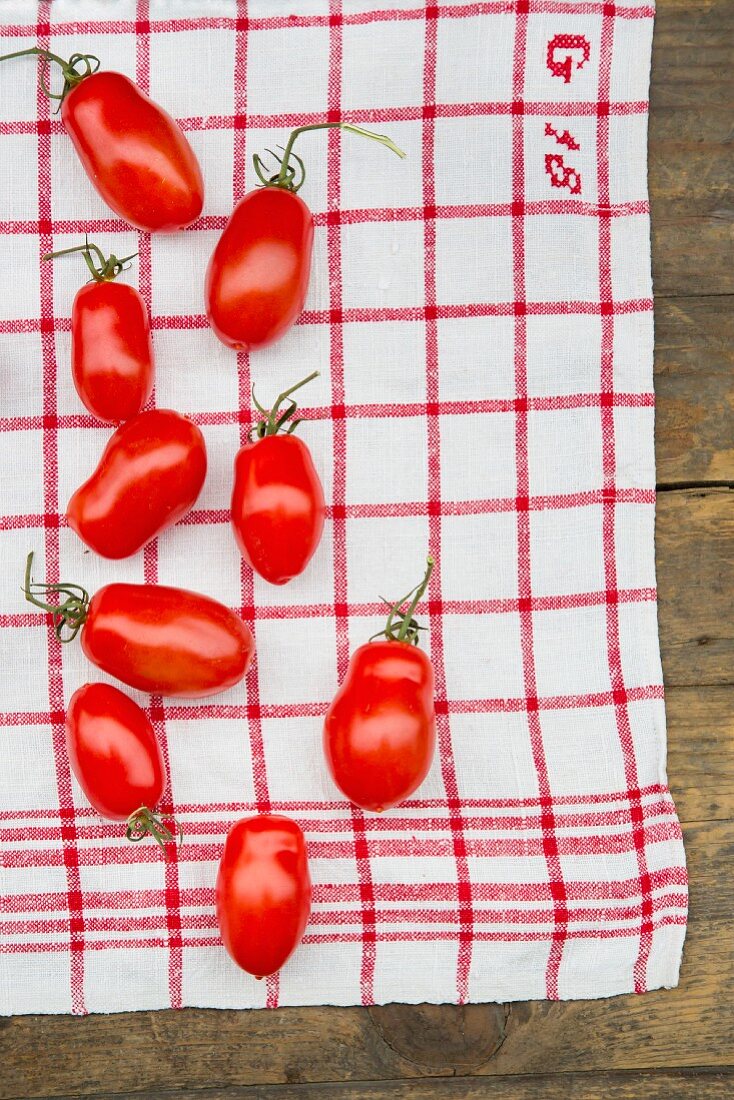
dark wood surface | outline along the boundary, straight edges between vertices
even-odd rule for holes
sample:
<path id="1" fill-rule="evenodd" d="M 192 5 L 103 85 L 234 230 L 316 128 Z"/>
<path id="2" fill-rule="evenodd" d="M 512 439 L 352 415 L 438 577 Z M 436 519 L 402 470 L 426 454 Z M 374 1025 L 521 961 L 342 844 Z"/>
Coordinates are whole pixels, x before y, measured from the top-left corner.
<path id="1" fill-rule="evenodd" d="M 657 451 L 659 495 L 657 542 L 660 620 L 669 727 L 669 777 L 684 827 L 691 880 L 691 920 L 679 989 L 604 1001 L 467 1006 L 389 1006 L 367 1009 L 312 1008 L 240 1013 L 191 1010 L 76 1019 L 56 1016 L 0 1019 L 0 1099 L 80 1096 L 124 1100 L 242 1100 L 255 1096 L 270 1100 L 479 1100 L 486 1097 L 604 1100 L 721 1100 L 734 1096 L 734 932 L 732 924 L 732 857 L 734 853 L 734 623 L 732 619 L 734 520 L 734 460 L 732 368 L 734 283 L 731 137 L 734 12 L 733 0 L 659 0 L 654 47 L 650 128 L 650 172 L 656 312 Z"/>

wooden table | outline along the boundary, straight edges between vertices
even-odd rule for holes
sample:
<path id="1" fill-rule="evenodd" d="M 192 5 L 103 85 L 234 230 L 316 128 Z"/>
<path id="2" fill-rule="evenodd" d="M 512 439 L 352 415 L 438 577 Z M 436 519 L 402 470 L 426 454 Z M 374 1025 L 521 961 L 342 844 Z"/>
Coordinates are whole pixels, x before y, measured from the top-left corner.
<path id="1" fill-rule="evenodd" d="M 252 1096 L 268 1100 L 476 1100 L 487 1097 L 580 1100 L 584 1098 L 664 1100 L 734 1098 L 734 935 L 732 897 L 734 834 L 734 648 L 732 538 L 734 534 L 733 303 L 731 160 L 734 3 L 730 0 L 659 0 L 654 49 L 650 141 L 656 334 L 657 452 L 659 487 L 657 538 L 660 621 L 669 728 L 669 777 L 684 827 L 691 882 L 691 919 L 679 989 L 603 1001 L 498 1005 L 286 1009 L 269 1012 L 168 1011 L 117 1016 L 0 1018 L 0 1098 L 86 1097 L 148 1100 L 231 1100 Z"/>

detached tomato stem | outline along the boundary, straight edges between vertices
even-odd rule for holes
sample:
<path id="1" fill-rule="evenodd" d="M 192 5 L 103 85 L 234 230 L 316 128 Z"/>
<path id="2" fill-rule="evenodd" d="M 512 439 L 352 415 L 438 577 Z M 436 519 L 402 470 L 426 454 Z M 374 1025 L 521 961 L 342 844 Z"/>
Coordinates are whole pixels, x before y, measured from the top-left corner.
<path id="1" fill-rule="evenodd" d="M 253 162 L 256 173 L 264 187 L 274 186 L 296 193 L 303 186 L 306 176 L 304 163 L 293 151 L 293 146 L 299 135 L 309 131 L 336 128 L 368 138 L 384 145 L 401 158 L 405 158 L 406 154 L 388 137 L 349 123 L 339 122 L 325 122 L 297 127 L 292 131 L 285 147 L 282 158 L 270 150 L 266 150 L 280 163 L 280 170 L 268 178 L 263 161 L 258 154 L 254 155 Z M 301 174 L 300 178 L 296 179 L 296 170 L 290 163 L 291 157 L 296 161 Z"/>
<path id="2" fill-rule="evenodd" d="M 125 264 L 137 256 L 137 252 L 119 259 L 112 253 L 107 259 L 100 248 L 86 239 L 84 244 L 45 254 L 42 258 L 44 262 L 58 257 L 81 252 L 94 281 L 99 282 L 113 281 L 122 271 L 127 270 Z M 91 255 L 93 251 L 97 256 L 99 267 L 96 267 Z"/>
<path id="3" fill-rule="evenodd" d="M 426 559 L 427 567 L 422 581 L 406 595 L 393 604 L 382 596 L 383 601 L 391 608 L 384 631 L 378 632 L 368 640 L 372 641 L 379 637 L 384 637 L 391 641 L 406 642 L 410 644 L 417 645 L 419 641 L 419 631 L 427 629 L 420 626 L 413 617 L 416 608 L 426 591 L 435 563 L 433 557 L 429 554 Z M 401 611 L 402 605 L 411 598 L 410 604 L 406 611 Z"/>
<path id="4" fill-rule="evenodd" d="M 59 107 L 69 91 L 83 80 L 98 71 L 100 67 L 100 60 L 94 55 L 75 52 L 67 61 L 59 56 L 39 47 L 33 47 L 24 50 L 0 56 L 0 61 L 25 56 L 35 55 L 40 57 L 47 63 L 52 62 L 59 65 L 64 81 L 64 86 L 61 93 L 53 93 L 46 83 L 42 69 L 39 75 L 39 82 L 43 92 L 49 98 L 59 101 Z M 76 68 L 80 63 L 84 63 L 84 71 L 78 72 Z"/>
<path id="5" fill-rule="evenodd" d="M 147 806 L 142 806 L 127 818 L 126 837 L 131 842 L 139 842 L 149 835 L 158 843 L 168 860 L 168 856 L 165 844 L 169 842 L 176 841 L 176 834 L 180 843 L 183 837 L 183 829 L 180 824 L 175 835 Z"/>
<path id="6" fill-rule="evenodd" d="M 53 617 L 54 632 L 59 642 L 66 643 L 73 641 L 86 620 L 89 602 L 89 593 L 80 585 L 64 583 L 60 584 L 46 584 L 31 581 L 31 572 L 34 553 L 32 550 L 27 557 L 24 586 L 25 599 L 37 607 L 50 613 Z M 38 593 L 46 593 L 67 597 L 60 602 L 50 603 L 39 598 Z M 63 636 L 66 629 L 69 633 Z"/>
<path id="7" fill-rule="evenodd" d="M 259 421 L 254 431 L 258 439 L 277 435 L 287 420 L 294 415 L 297 409 L 297 403 L 289 396 L 314 379 L 319 376 L 320 371 L 315 371 L 279 395 L 269 411 L 257 401 L 253 385 L 252 396 L 255 406 L 265 419 Z M 283 434 L 292 434 L 301 421 L 301 417 L 291 421 Z M 289 398 L 288 406 L 284 412 L 280 413 L 280 405 Z"/>

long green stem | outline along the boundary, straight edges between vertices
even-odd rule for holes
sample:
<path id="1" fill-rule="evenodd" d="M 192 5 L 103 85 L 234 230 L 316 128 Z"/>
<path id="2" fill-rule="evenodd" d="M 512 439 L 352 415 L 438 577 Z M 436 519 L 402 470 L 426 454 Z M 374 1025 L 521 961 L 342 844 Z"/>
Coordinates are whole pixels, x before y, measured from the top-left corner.
<path id="1" fill-rule="evenodd" d="M 48 61 L 53 61 L 60 65 L 65 70 L 67 66 L 67 61 L 59 56 L 39 47 L 32 47 L 27 49 L 0 56 L 0 61 L 26 56 L 34 55 L 41 56 Z"/>
<path id="2" fill-rule="evenodd" d="M 100 248 L 86 239 L 84 244 L 60 250 L 46 254 L 41 258 L 45 261 L 78 252 L 83 253 L 85 262 L 94 280 L 100 282 L 114 280 L 124 269 L 125 263 L 135 257 L 137 253 L 118 259 L 113 253 L 107 259 Z M 92 250 L 98 258 L 99 268 L 95 267 L 91 254 Z"/>
<path id="3" fill-rule="evenodd" d="M 411 624 L 413 614 L 418 604 L 426 591 L 435 564 L 433 557 L 429 554 L 427 558 L 427 568 L 423 580 L 413 592 L 413 598 L 407 610 L 404 614 L 404 618 L 398 633 L 397 640 L 402 641 L 404 640 Z M 408 599 L 407 595 L 404 599 Z"/>
<path id="4" fill-rule="evenodd" d="M 26 56 L 40 56 L 46 63 L 53 62 L 59 66 L 64 80 L 64 86 L 61 94 L 51 92 L 47 85 L 42 70 L 39 79 L 42 90 L 49 98 L 62 101 L 71 89 L 82 80 L 96 72 L 100 66 L 100 62 L 96 55 L 75 53 L 67 60 L 45 49 L 36 46 L 0 56 L 0 61 Z M 83 71 L 79 72 L 76 67 L 80 62 L 84 65 Z"/>
<path id="5" fill-rule="evenodd" d="M 401 158 L 405 158 L 406 154 L 388 137 L 349 123 L 339 122 L 329 122 L 302 126 L 294 129 L 290 135 L 285 148 L 278 177 L 278 185 L 284 187 L 288 186 L 289 161 L 294 143 L 300 134 L 310 131 L 323 129 L 336 128 L 368 138 L 384 145 Z"/>
<path id="6" fill-rule="evenodd" d="M 28 602 L 52 615 L 55 633 L 60 642 L 72 642 L 86 620 L 89 599 L 89 595 L 83 587 L 73 584 L 45 584 L 33 582 L 31 578 L 32 563 L 34 555 L 31 551 L 27 558 L 23 591 Z M 67 597 L 60 602 L 51 603 L 39 598 L 40 592 Z M 69 632 L 68 636 L 63 636 L 66 628 Z"/>
<path id="7" fill-rule="evenodd" d="M 256 429 L 258 439 L 277 434 L 289 418 L 293 416 L 298 406 L 290 395 L 311 381 L 319 375 L 319 371 L 315 371 L 279 395 L 269 411 L 258 402 L 253 388 L 252 394 L 254 404 L 263 417 Z M 292 420 L 285 434 L 291 434 L 300 422 L 300 419 Z M 281 414 L 280 405 L 288 399 L 288 407 Z"/>
<path id="8" fill-rule="evenodd" d="M 433 557 L 429 554 L 426 559 L 427 565 L 426 571 L 421 582 L 402 598 L 395 602 L 383 599 L 390 609 L 385 628 L 371 637 L 370 641 L 382 636 L 390 641 L 406 642 L 413 645 L 417 645 L 420 631 L 425 629 L 418 624 L 413 617 L 416 608 L 426 591 L 435 563 Z M 403 605 L 409 600 L 411 601 L 407 609 L 403 611 Z"/>

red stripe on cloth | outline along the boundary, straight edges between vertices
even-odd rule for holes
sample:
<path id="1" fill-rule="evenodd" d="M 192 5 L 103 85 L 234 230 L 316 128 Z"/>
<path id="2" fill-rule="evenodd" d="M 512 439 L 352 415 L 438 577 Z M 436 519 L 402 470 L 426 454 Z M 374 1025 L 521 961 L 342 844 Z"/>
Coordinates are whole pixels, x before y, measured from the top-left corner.
<path id="1" fill-rule="evenodd" d="M 287 16 L 241 17 L 212 17 L 159 19 L 154 21 L 128 20 L 89 20 L 53 22 L 53 34 L 64 35 L 93 33 L 116 34 L 134 33 L 137 29 L 146 33 L 173 33 L 202 30 L 276 30 L 315 27 L 361 25 L 376 22 L 417 20 L 423 18 L 423 8 L 377 9 L 373 11 L 323 15 L 291 14 Z M 601 15 L 609 5 L 600 0 L 528 0 L 527 9 L 531 14 L 558 14 Z M 436 18 L 453 19 L 511 13 L 516 6 L 511 0 L 486 0 L 482 3 L 435 5 Z M 635 20 L 654 18 L 654 6 L 615 5 L 615 15 L 619 18 Z M 8 25 L 3 29 L 14 36 L 49 34 L 52 26 L 47 19 L 34 25 L 24 24 Z"/>
<path id="2" fill-rule="evenodd" d="M 646 968 L 652 942 L 650 879 L 647 866 L 636 756 L 629 716 L 620 651 L 618 604 L 607 600 L 606 609 L 607 654 L 619 738 L 623 755 L 626 781 L 629 789 L 636 855 L 643 901 L 639 951 L 634 968 L 635 993 L 646 991 Z M 599 73 L 597 136 L 598 193 L 601 207 L 607 206 L 610 196 L 609 165 L 609 117 L 600 107 L 609 100 L 614 36 L 614 17 L 605 9 L 602 22 Z M 602 433 L 604 489 L 614 489 L 616 480 L 615 414 L 613 406 L 603 401 L 600 407 Z M 604 570 L 607 590 L 615 590 L 617 583 L 616 544 L 615 536 L 616 505 L 613 499 L 603 503 Z M 599 289 L 602 302 L 613 295 L 611 226 L 608 217 L 599 213 Z M 614 315 L 602 315 L 602 352 L 600 390 L 604 396 L 614 391 Z"/>
<path id="3" fill-rule="evenodd" d="M 516 398 L 498 398 L 455 401 L 418 402 L 397 404 L 379 403 L 327 406 L 299 406 L 299 416 L 304 419 L 386 418 L 422 416 L 428 415 L 447 416 L 478 414 L 510 413 L 517 410 Z M 56 416 L 44 416 L 0 417 L 0 431 L 19 431 L 40 430 L 46 427 L 59 429 L 99 428 L 99 422 L 89 415 L 79 413 Z M 556 411 L 601 407 L 602 393 L 590 392 L 527 398 L 528 411 Z M 200 426 L 215 425 L 243 424 L 249 427 L 253 420 L 251 409 L 241 407 L 236 411 L 189 413 L 188 417 Z M 623 408 L 655 407 L 655 400 L 653 392 L 631 393 L 616 391 L 603 397 L 604 403 Z M 0 530 L 5 525 L 23 518 L 10 516 L 0 520 Z M 28 516 L 28 521 L 43 518 Z"/>
<path id="4" fill-rule="evenodd" d="M 555 837 L 557 855 L 592 856 L 616 855 L 635 852 L 640 838 L 650 845 L 681 838 L 681 828 L 671 811 L 668 820 L 637 821 L 616 831 L 572 834 L 563 832 Z M 507 837 L 464 836 L 465 855 L 474 858 L 546 858 L 548 801 L 541 798 L 541 836 L 528 836 L 523 833 Z M 454 858 L 454 841 L 450 835 L 422 837 L 402 834 L 394 837 L 368 836 L 363 829 L 365 850 L 370 860 L 406 858 Z M 126 844 L 112 850 L 106 842 L 102 847 L 85 847 L 78 852 L 79 866 L 102 866 L 112 862 L 123 865 L 138 862 L 155 862 L 160 860 L 160 851 L 152 844 L 146 847 Z M 52 847 L 5 851 L 4 867 L 64 867 L 64 853 Z M 310 839 L 309 854 L 318 858 L 348 860 L 354 855 L 353 837 L 345 839 Z M 217 860 L 221 853 L 221 842 L 189 841 L 179 857 L 181 862 L 193 863 Z M 549 879 L 551 894 L 557 900 L 557 885 Z M 421 832 L 414 823 L 412 832 Z M 640 888 L 649 892 L 648 884 Z"/>
<path id="5" fill-rule="evenodd" d="M 438 929 L 391 932 L 377 929 L 375 935 L 375 943 L 455 942 L 461 938 L 461 931 Z M 143 948 L 165 948 L 167 942 L 159 937 L 147 937 L 135 940 L 121 939 L 88 940 L 85 945 L 86 950 L 97 951 Z M 547 938 L 547 932 L 494 931 L 488 932 L 476 930 L 473 937 L 476 942 L 544 942 Z M 604 940 L 639 936 L 639 928 L 632 927 L 591 929 L 569 929 L 566 939 L 579 940 Z M 40 943 L 0 944 L 0 954 L 32 954 L 61 953 L 67 950 L 66 944 Z M 303 946 L 317 944 L 362 943 L 363 932 L 333 932 L 320 934 L 307 932 L 302 941 Z M 686 914 L 663 915 L 652 922 L 652 932 L 671 925 L 686 926 Z M 220 942 L 218 937 L 197 937 L 191 936 L 182 941 L 187 949 L 215 947 Z"/>
<path id="6" fill-rule="evenodd" d="M 374 22 L 412 21 L 424 18 L 424 9 L 420 7 L 380 9 L 372 11 L 306 15 L 293 13 L 286 16 L 234 17 L 211 16 L 150 20 L 90 20 L 53 22 L 54 35 L 99 34 L 164 33 L 175 33 L 202 30 L 278 30 L 314 27 L 365 25 Z M 609 5 L 602 0 L 528 0 L 525 9 L 532 14 L 601 15 Z M 513 0 L 486 0 L 480 3 L 434 5 L 435 18 L 452 19 L 468 18 L 486 15 L 512 13 L 516 6 Z M 634 20 L 654 18 L 654 6 L 614 5 L 617 18 Z M 3 31 L 16 37 L 50 33 L 51 25 L 47 19 L 34 25 L 20 24 L 4 26 Z"/>
<path id="7" fill-rule="evenodd" d="M 353 224 L 421 221 L 427 216 L 443 219 L 458 220 L 481 217 L 511 217 L 512 203 L 449 205 L 437 206 L 429 212 L 423 207 L 404 207 L 390 208 L 368 207 L 335 211 L 314 212 L 314 221 L 317 226 L 325 226 L 336 221 L 341 225 Z M 568 214 L 597 217 L 600 207 L 594 203 L 585 203 L 570 199 L 549 199 L 525 203 L 525 211 L 528 216 L 539 215 L 547 216 Z M 60 234 L 128 232 L 128 226 L 120 219 L 109 218 L 84 221 L 59 218 L 53 222 L 54 232 Z M 649 201 L 610 204 L 607 212 L 610 217 L 625 217 L 636 214 L 649 215 Z M 39 219 L 0 221 L 0 233 L 30 234 L 39 232 Z M 185 230 L 189 232 L 223 229 L 227 221 L 226 216 L 208 216 L 200 218 Z M 237 135 L 244 128 L 237 126 L 233 140 L 237 143 Z"/>
<path id="8" fill-rule="evenodd" d="M 620 603 L 655 602 L 657 596 L 656 589 L 622 589 L 615 592 L 602 591 L 537 597 L 531 597 L 530 611 L 574 609 L 604 605 L 611 600 Z M 429 612 L 435 614 L 504 614 L 520 611 L 519 597 L 490 600 L 428 600 Z M 325 603 L 305 605 L 241 605 L 240 611 L 244 618 L 278 620 L 320 618 L 334 613 L 334 605 Z M 0 615 L 0 628 L 25 627 L 45 627 L 52 621 L 46 612 Z M 377 603 L 346 604 L 347 617 L 376 616 L 382 613 L 384 605 Z M 217 513 L 216 517 L 208 516 L 202 523 L 226 522 L 228 518 Z M 3 712 L 0 712 L 0 724 L 3 724 Z"/>
<path id="9" fill-rule="evenodd" d="M 430 588 L 431 597 L 441 600 L 441 558 L 442 554 L 441 505 L 441 466 L 440 457 L 441 431 L 437 408 L 440 390 L 439 372 L 436 276 L 436 224 L 434 218 L 426 216 L 424 222 L 424 272 L 426 319 L 426 363 L 429 547 L 435 562 Z M 437 730 L 441 772 L 447 799 L 448 819 L 457 876 L 457 904 L 461 929 L 457 958 L 456 988 L 458 1004 L 468 1000 L 472 950 L 473 917 L 472 886 L 467 862 L 462 812 L 457 783 L 448 709 L 437 708 Z M 435 117 L 438 15 L 435 8 L 426 8 L 423 88 L 424 110 L 422 146 L 423 200 L 425 212 L 432 212 L 436 205 L 435 168 Z M 446 690 L 442 618 L 433 611 L 429 602 L 430 643 L 431 659 L 435 670 L 437 698 L 445 698 Z"/>
<path id="10" fill-rule="evenodd" d="M 262 709 L 260 703 L 260 692 L 253 571 L 241 558 L 240 563 L 240 581 L 241 615 L 247 621 L 255 642 L 255 655 L 245 681 L 247 704 L 244 732 L 247 738 L 255 798 L 254 810 L 258 813 L 269 813 L 271 809 L 262 726 Z M 249 43 L 248 36 L 247 0 L 237 0 L 237 27 L 235 36 L 234 81 L 234 107 L 238 124 L 234 134 L 232 195 L 234 206 L 244 197 L 246 190 L 247 146 L 246 136 L 247 120 L 247 68 Z M 249 352 L 242 350 L 236 353 L 238 384 L 238 409 L 242 412 L 251 410 L 251 381 Z M 279 974 L 266 977 L 266 1007 L 277 1008 L 279 995 Z M 249 420 L 240 417 L 239 445 L 244 445 L 248 440 Z M 226 510 L 226 522 L 230 522 L 230 512 Z"/>
<path id="11" fill-rule="evenodd" d="M 517 115 L 572 117 L 596 117 L 598 109 L 596 101 L 527 100 L 523 102 L 490 100 L 465 103 L 439 103 L 432 107 L 435 118 Z M 420 121 L 423 117 L 423 105 L 388 108 L 353 109 L 342 111 L 342 121 L 373 124 L 393 122 Z M 250 114 L 246 125 L 251 129 L 293 128 L 325 121 L 322 112 L 287 112 L 279 114 Z M 245 127 L 235 115 L 190 116 L 176 119 L 184 131 L 239 129 Z M 60 135 L 64 133 L 63 126 L 58 119 L 37 121 L 29 120 L 0 121 L 0 135 L 22 135 L 42 132 Z M 648 113 L 649 101 L 634 101 L 622 100 L 605 103 L 605 110 L 612 116 L 625 116 Z M 124 228 L 125 222 L 112 218 L 115 227 Z M 200 221 L 192 228 L 204 228 Z"/>
<path id="12" fill-rule="evenodd" d="M 412 321 L 421 323 L 428 319 L 458 319 L 472 317 L 515 316 L 521 313 L 528 316 L 566 316 L 576 314 L 603 316 L 609 314 L 616 316 L 653 311 L 653 299 L 631 299 L 604 302 L 579 300 L 555 302 L 485 302 L 460 304 L 413 307 L 354 308 L 339 310 L 304 310 L 295 324 L 363 323 L 391 321 Z M 70 319 L 30 319 L 0 320 L 0 334 L 16 334 L 43 331 L 43 324 L 51 331 L 70 331 Z M 151 318 L 151 328 L 179 331 L 208 328 L 209 324 L 205 314 L 189 315 L 158 315 Z"/>
<path id="13" fill-rule="evenodd" d="M 58 855 L 65 868 L 67 887 L 66 905 L 69 915 L 69 953 L 71 1009 L 74 1014 L 86 1013 L 84 994 L 84 916 L 75 812 L 70 769 L 65 747 L 63 669 L 60 643 L 50 626 L 48 632 L 48 684 L 50 711 L 57 717 L 52 726 L 52 740 L 60 813 L 60 831 L 61 851 Z M 39 263 L 40 291 L 41 339 L 43 366 L 43 417 L 55 417 L 57 412 L 57 381 L 54 330 L 53 265 Z M 49 133 L 38 127 L 38 197 L 39 225 L 44 227 L 39 234 L 39 258 L 54 249 L 51 227 L 51 145 Z M 43 466 L 44 508 L 47 513 L 58 510 L 58 453 L 56 432 L 49 426 L 43 430 Z M 57 527 L 47 526 L 44 530 L 46 576 L 50 584 L 59 582 L 59 540 Z M 49 101 L 39 86 L 37 96 L 38 119 L 45 120 L 49 118 Z M 46 19 L 51 8 L 48 0 L 39 2 L 39 15 Z M 48 36 L 39 34 L 37 44 L 41 48 L 49 49 Z"/>
<path id="14" fill-rule="evenodd" d="M 554 908 L 521 908 L 476 905 L 472 914 L 476 925 L 506 925 L 545 926 L 546 935 L 553 930 Z M 378 914 L 380 927 L 407 924 L 452 926 L 460 923 L 455 909 L 436 906 L 418 908 L 412 905 L 400 908 L 391 905 L 379 907 Z M 568 926 L 600 921 L 609 927 L 616 924 L 619 931 L 621 923 L 643 919 L 643 901 L 625 905 L 606 902 L 600 905 L 569 908 Z M 127 933 L 137 932 L 152 933 L 166 928 L 165 914 L 152 913 L 139 916 L 108 916 L 86 918 L 87 934 L 116 932 Z M 69 932 L 69 919 L 42 917 L 0 921 L 0 936 L 53 936 Z M 332 908 L 315 910 L 310 917 L 310 928 L 356 925 L 362 920 L 358 908 Z M 657 914 L 686 909 L 687 892 L 668 891 L 652 899 L 651 912 Z M 182 931 L 218 931 L 214 912 L 182 915 Z"/>
<path id="15" fill-rule="evenodd" d="M 182 977 L 183 959 L 181 931 L 182 927 L 178 868 L 179 854 L 177 844 L 168 844 L 164 871 L 165 891 L 165 922 L 168 940 L 168 981 L 170 1005 L 173 1009 L 182 1007 Z M 150 700 L 149 714 L 161 747 L 168 777 L 166 789 L 159 808 L 164 817 L 175 820 L 176 810 L 171 781 L 170 757 L 166 726 L 166 712 L 161 696 L 152 695 Z M 137 21 L 135 25 L 136 81 L 145 92 L 150 92 L 150 40 L 148 28 L 149 0 L 136 0 Z M 145 301 L 149 316 L 152 316 L 152 267 L 150 234 L 138 230 L 138 252 L 139 290 Z M 155 539 L 144 548 L 144 578 L 146 584 L 158 584 L 158 545 Z M 154 387 L 150 402 L 155 406 L 156 394 Z"/>
<path id="16" fill-rule="evenodd" d="M 339 131 L 331 129 L 328 134 L 327 201 L 327 246 L 329 281 L 330 327 L 330 365 L 332 406 L 344 407 L 344 368 L 341 248 L 340 220 L 329 216 L 341 207 L 341 144 Z M 333 419 L 333 529 L 334 611 L 336 635 L 337 674 L 340 683 L 346 674 L 349 660 L 349 638 L 347 612 L 348 589 L 346 533 L 346 426 L 344 418 Z M 375 947 L 374 889 L 369 854 L 365 839 L 364 812 L 351 804 L 350 809 L 354 841 L 354 849 L 362 903 L 362 948 L 360 982 L 362 1004 L 374 1003 Z M 329 0 L 329 34 L 328 121 L 341 121 L 344 117 L 342 110 L 342 0 Z"/>
<path id="17" fill-rule="evenodd" d="M 200 706 L 168 705 L 166 713 L 171 720 L 238 719 L 253 717 L 286 719 L 291 718 L 324 716 L 328 702 L 260 705 L 213 704 Z M 504 697 L 472 699 L 437 699 L 437 712 L 450 714 L 485 713 L 521 713 L 527 710 L 527 697 Z M 535 700 L 539 711 L 615 706 L 614 691 L 605 692 L 539 697 Z M 63 710 L 48 713 L 20 711 L 0 714 L 0 726 L 15 726 L 50 721 L 63 721 Z M 626 689 L 627 702 L 664 698 L 662 685 L 655 684 Z M 472 806 L 471 800 L 461 800 Z M 333 803 L 335 808 L 342 803 Z"/>
<path id="18" fill-rule="evenodd" d="M 518 505 L 517 522 L 519 615 L 527 718 L 533 758 L 543 810 L 543 852 L 548 871 L 555 912 L 555 924 L 546 971 L 546 991 L 549 999 L 558 999 L 558 975 L 567 928 L 566 893 L 563 878 L 537 695 L 534 648 L 532 598 L 532 574 L 530 536 L 530 512 Z M 512 164 L 513 204 L 516 208 L 512 221 L 514 296 L 521 307 L 515 315 L 515 374 L 517 403 L 516 420 L 516 461 L 518 502 L 529 498 L 527 379 L 527 316 L 525 306 L 525 213 L 524 113 L 522 109 L 528 25 L 528 2 L 517 4 L 513 69 L 513 99 L 518 105 L 517 113 L 513 114 Z"/>
<path id="19" fill-rule="evenodd" d="M 417 883 L 376 883 L 374 889 L 376 902 L 454 902 L 456 893 L 455 882 L 432 881 Z M 104 910 L 124 910 L 128 912 L 162 907 L 166 901 L 164 891 L 155 889 L 118 891 L 89 891 L 84 894 L 85 911 Z M 566 880 L 569 902 L 615 901 L 634 902 L 640 900 L 639 876 L 631 879 L 608 881 Z M 525 903 L 540 903 L 552 900 L 549 883 L 539 882 L 503 882 L 499 883 L 479 882 L 474 884 L 474 897 L 479 902 L 502 902 L 516 903 L 521 889 Z M 45 892 L 41 894 L 21 894 L 13 896 L 14 909 L 4 908 L 2 912 L 31 913 L 56 912 L 66 908 L 66 892 Z M 314 885 L 314 905 L 322 906 L 339 903 L 359 903 L 359 886 L 354 883 Z M 674 867 L 650 873 L 652 891 L 675 891 L 676 887 L 687 886 L 685 868 Z M 214 888 L 197 887 L 181 890 L 182 907 L 205 907 L 214 905 Z"/>
<path id="20" fill-rule="evenodd" d="M 538 805 L 515 814 L 505 813 L 494 815 L 464 812 L 463 827 L 467 832 L 488 830 L 525 832 L 542 829 L 544 809 Z M 556 828 L 569 830 L 636 824 L 633 812 L 627 805 L 605 810 L 575 810 L 555 813 Z M 421 832 L 443 832 L 446 826 L 445 817 L 441 814 L 431 817 L 404 812 L 410 807 L 406 802 L 402 811 L 389 817 L 365 818 L 364 833 L 388 833 L 405 830 Z M 21 843 L 53 839 L 57 836 L 57 826 L 30 826 L 24 821 L 21 825 L 9 827 L 0 826 L 0 839 L 8 843 Z M 301 820 L 308 833 L 347 833 L 353 826 L 345 816 L 335 819 L 316 817 Z M 114 840 L 120 837 L 120 827 L 102 821 L 89 824 L 77 824 L 77 836 L 86 840 Z M 204 817 L 200 820 L 187 822 L 187 836 L 207 836 L 226 833 L 229 822 Z M 664 796 L 641 805 L 642 818 L 652 818 L 675 814 L 675 807 L 670 796 Z M 206 807 L 196 811 L 202 814 L 209 812 Z M 187 812 L 179 804 L 178 813 Z M 260 809 L 257 799 L 252 807 Z M 267 808 L 272 810 L 272 803 L 268 800 Z M 335 807 L 343 810 L 343 802 Z M 284 803 L 291 810 L 292 803 Z"/>
<path id="21" fill-rule="evenodd" d="M 613 491 L 591 490 L 578 493 L 547 496 L 496 498 L 462 501 L 392 502 L 388 504 L 359 504 L 327 506 L 326 516 L 332 520 L 433 515 L 452 516 L 490 514 L 504 512 L 527 512 L 585 507 L 615 502 L 628 504 L 651 505 L 655 500 L 654 490 L 622 489 Z M 67 527 L 65 516 L 56 511 L 36 515 L 14 515 L 0 518 L 0 530 Z M 225 509 L 213 510 L 194 510 L 179 522 L 184 526 L 229 522 L 229 512 Z M 24 612 L 24 615 L 0 615 L 0 625 L 4 620 L 13 625 L 18 625 L 30 615 L 39 618 L 35 613 Z M 609 591 L 616 598 L 614 590 Z"/>

